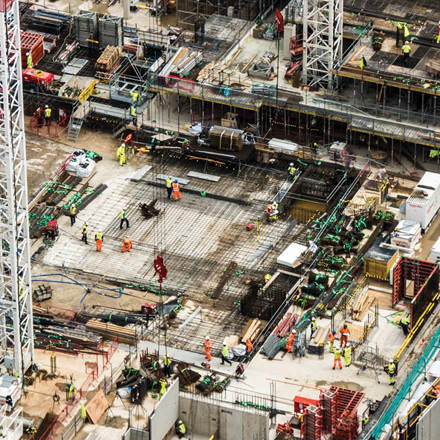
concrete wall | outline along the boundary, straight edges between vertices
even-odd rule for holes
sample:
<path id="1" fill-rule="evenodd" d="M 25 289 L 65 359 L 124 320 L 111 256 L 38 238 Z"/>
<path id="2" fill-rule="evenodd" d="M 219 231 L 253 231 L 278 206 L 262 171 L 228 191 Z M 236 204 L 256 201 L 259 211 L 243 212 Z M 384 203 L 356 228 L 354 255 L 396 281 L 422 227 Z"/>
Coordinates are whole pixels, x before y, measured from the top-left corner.
<path id="1" fill-rule="evenodd" d="M 179 417 L 183 420 L 191 434 L 196 434 L 202 436 L 216 435 L 216 439 L 223 440 L 267 440 L 269 437 L 269 428 L 270 422 L 268 413 L 261 411 L 241 407 L 228 402 L 221 402 L 211 399 L 185 393 L 181 393 L 179 401 Z"/>
<path id="2" fill-rule="evenodd" d="M 161 398 L 149 419 L 150 440 L 162 440 L 168 432 L 173 426 L 178 417 L 179 401 L 179 381 L 177 378 L 168 388 L 165 394 Z"/>
<path id="3" fill-rule="evenodd" d="M 417 433 L 416 440 L 431 440 L 440 439 L 440 400 L 437 400 L 432 403 L 430 407 L 426 409 L 419 420 L 417 424 Z"/>

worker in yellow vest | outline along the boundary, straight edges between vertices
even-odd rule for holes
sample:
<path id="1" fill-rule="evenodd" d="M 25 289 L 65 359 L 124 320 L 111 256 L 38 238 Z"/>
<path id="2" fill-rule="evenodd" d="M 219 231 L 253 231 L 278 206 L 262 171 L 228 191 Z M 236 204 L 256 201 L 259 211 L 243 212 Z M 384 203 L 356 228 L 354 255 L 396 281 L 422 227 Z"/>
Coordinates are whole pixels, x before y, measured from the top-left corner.
<path id="1" fill-rule="evenodd" d="M 82 230 L 82 236 L 81 241 L 85 242 L 85 244 L 88 244 L 87 233 L 88 235 L 88 227 L 86 223 L 84 223 Z"/>
<path id="2" fill-rule="evenodd" d="M 32 68 L 33 66 L 32 56 L 31 52 L 28 52 L 26 56 L 27 56 L 27 68 Z"/>
<path id="3" fill-rule="evenodd" d="M 172 180 L 170 176 L 168 176 L 165 183 L 166 184 L 167 194 L 167 198 L 170 199 L 172 194 Z"/>
<path id="4" fill-rule="evenodd" d="M 95 234 L 96 250 L 96 251 L 101 252 L 102 250 L 103 237 L 103 233 L 102 232 L 98 232 Z"/>
<path id="5" fill-rule="evenodd" d="M 120 166 L 123 166 L 126 162 L 126 150 L 125 143 L 122 143 L 118 148 L 116 154 L 117 160 L 119 160 Z"/>
<path id="6" fill-rule="evenodd" d="M 334 359 L 333 370 L 335 369 L 338 364 L 340 370 L 341 368 L 342 370 L 341 355 L 341 350 L 337 345 L 334 349 Z"/>
<path id="7" fill-rule="evenodd" d="M 388 364 L 385 368 L 385 371 L 388 373 L 389 377 L 389 383 L 390 385 L 394 385 L 396 381 L 395 378 L 396 374 L 397 376 L 396 369 L 396 364 L 395 364 L 393 359 L 390 359 Z"/>
<path id="8" fill-rule="evenodd" d="M 75 204 L 72 204 L 70 207 L 69 211 L 71 220 L 71 226 L 73 226 L 76 220 L 77 209 Z"/>
<path id="9" fill-rule="evenodd" d="M 52 109 L 47 105 L 45 105 L 45 113 L 44 111 L 45 121 L 46 125 L 50 125 Z"/>
<path id="10" fill-rule="evenodd" d="M 409 57 L 411 52 L 411 48 L 409 44 L 409 41 L 405 41 L 405 43 L 402 47 L 403 59 L 403 63 L 405 67 L 408 65 Z"/>

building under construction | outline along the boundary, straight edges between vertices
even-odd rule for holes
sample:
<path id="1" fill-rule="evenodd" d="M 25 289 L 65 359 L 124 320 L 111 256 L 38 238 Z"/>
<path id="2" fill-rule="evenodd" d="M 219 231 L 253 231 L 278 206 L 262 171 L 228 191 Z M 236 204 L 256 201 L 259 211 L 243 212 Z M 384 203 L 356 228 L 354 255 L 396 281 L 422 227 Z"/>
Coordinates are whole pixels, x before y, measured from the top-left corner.
<path id="1" fill-rule="evenodd" d="M 365 0 L 218 1 L 170 0 L 72 2 L 57 0 L 42 4 L 9 0 L 0 6 L 0 103 L 0 170 L 3 291 L 0 306 L 0 414 L 2 434 L 9 439 L 172 439 L 433 440 L 440 437 L 435 417 L 440 379 L 439 278 L 440 143 L 437 96 L 440 89 L 440 5 L 425 1 Z"/>

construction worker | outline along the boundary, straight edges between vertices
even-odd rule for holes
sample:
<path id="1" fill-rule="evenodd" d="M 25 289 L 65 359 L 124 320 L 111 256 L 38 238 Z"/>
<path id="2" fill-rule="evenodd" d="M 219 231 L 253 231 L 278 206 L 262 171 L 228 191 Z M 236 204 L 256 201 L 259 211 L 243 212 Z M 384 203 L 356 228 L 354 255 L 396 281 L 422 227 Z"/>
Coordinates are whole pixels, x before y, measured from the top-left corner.
<path id="1" fill-rule="evenodd" d="M 136 107 L 133 103 L 130 107 L 130 116 L 132 117 L 133 123 L 136 127 L 137 125 L 137 114 Z"/>
<path id="2" fill-rule="evenodd" d="M 85 242 L 85 244 L 88 244 L 87 236 L 88 232 L 88 227 L 86 223 L 84 223 L 82 230 L 82 236 L 81 241 Z"/>
<path id="3" fill-rule="evenodd" d="M 33 66 L 32 56 L 31 52 L 28 52 L 26 55 L 27 59 L 26 57 L 27 63 L 27 68 L 32 68 Z"/>
<path id="4" fill-rule="evenodd" d="M 293 348 L 293 346 L 296 341 L 296 330 L 293 329 L 289 336 L 289 337 L 286 344 L 286 349 L 288 353 L 291 353 Z"/>
<path id="5" fill-rule="evenodd" d="M 438 25 L 437 37 L 436 40 L 437 44 L 440 44 L 440 22 L 439 20 Z"/>
<path id="6" fill-rule="evenodd" d="M 87 414 L 85 406 L 82 404 L 80 407 L 81 415 L 81 417 L 84 421 L 87 417 Z"/>
<path id="7" fill-rule="evenodd" d="M 351 365 L 351 360 L 352 350 L 351 345 L 349 342 L 344 349 L 344 356 L 345 366 L 348 367 Z"/>
<path id="8" fill-rule="evenodd" d="M 406 41 L 410 35 L 410 32 L 407 24 L 405 22 L 403 25 L 403 37 Z"/>
<path id="9" fill-rule="evenodd" d="M 268 220 L 270 221 L 274 221 L 278 219 L 278 212 L 279 214 L 278 208 L 279 204 L 275 201 L 268 205 L 266 209 L 266 213 L 268 216 Z"/>
<path id="10" fill-rule="evenodd" d="M 102 232 L 98 232 L 95 234 L 96 250 L 96 251 L 101 252 L 102 250 L 103 237 L 103 233 Z"/>
<path id="11" fill-rule="evenodd" d="M 212 359 L 211 352 L 210 354 L 211 346 L 210 340 L 209 336 L 206 336 L 205 339 L 204 343 L 205 353 L 205 358 L 209 361 L 213 360 Z"/>
<path id="12" fill-rule="evenodd" d="M 76 388 L 72 383 L 68 383 L 70 384 L 67 384 L 68 394 L 68 399 L 66 400 L 70 400 L 74 398 L 74 394 L 76 390 Z"/>
<path id="13" fill-rule="evenodd" d="M 186 427 L 182 420 L 180 419 L 176 421 L 175 426 L 175 431 L 178 438 L 182 438 L 185 436 L 186 432 Z"/>
<path id="14" fill-rule="evenodd" d="M 45 105 L 45 110 L 44 114 L 45 118 L 45 124 L 49 126 L 50 125 L 51 117 L 52 110 L 51 109 L 48 105 Z"/>
<path id="15" fill-rule="evenodd" d="M 172 190 L 172 180 L 170 176 L 168 176 L 165 183 L 166 184 L 167 194 L 167 198 L 169 199 L 171 198 Z"/>
<path id="16" fill-rule="evenodd" d="M 389 383 L 390 385 L 394 385 L 395 383 L 395 376 L 397 375 L 396 370 L 396 365 L 393 359 L 390 359 L 388 364 L 385 368 L 385 370 L 389 376 Z"/>
<path id="17" fill-rule="evenodd" d="M 335 338 L 336 332 L 334 329 L 333 331 L 329 332 L 329 335 L 328 335 L 330 343 L 329 346 L 329 352 L 332 353 L 333 353 L 334 350 L 333 350 Z"/>
<path id="18" fill-rule="evenodd" d="M 313 142 L 311 145 L 311 150 L 313 158 L 315 158 L 317 154 L 318 147 L 318 143 L 317 142 Z"/>
<path id="19" fill-rule="evenodd" d="M 252 351 L 254 347 L 253 346 L 252 342 L 250 338 L 248 338 L 245 343 L 246 347 L 247 354 L 250 354 Z"/>
<path id="20" fill-rule="evenodd" d="M 180 186 L 177 179 L 176 178 L 172 184 L 173 196 L 173 197 L 175 201 L 178 200 L 182 199 L 181 198 Z"/>
<path id="21" fill-rule="evenodd" d="M 130 252 L 132 247 L 132 241 L 129 237 L 125 236 L 123 240 L 122 249 L 121 247 L 121 252 L 124 253 L 125 251 Z"/>
<path id="22" fill-rule="evenodd" d="M 310 323 L 311 329 L 311 337 L 312 339 L 318 327 L 317 325 L 316 318 L 314 317 L 312 317 L 311 324 Z"/>
<path id="23" fill-rule="evenodd" d="M 405 315 L 401 317 L 399 324 L 401 327 L 405 336 L 406 336 L 409 334 L 409 330 L 410 318 L 406 315 Z"/>
<path id="24" fill-rule="evenodd" d="M 349 339 L 350 333 L 348 326 L 345 322 L 343 326 L 343 327 L 340 328 L 339 333 L 340 331 L 340 336 L 341 348 L 344 348 L 347 344 Z"/>
<path id="25" fill-rule="evenodd" d="M 122 143 L 118 148 L 116 154 L 117 160 L 119 160 L 120 166 L 123 166 L 126 162 L 126 147 L 125 143 Z"/>
<path id="26" fill-rule="evenodd" d="M 130 95 L 132 99 L 132 104 L 136 105 L 137 102 L 139 97 L 139 93 L 135 91 L 131 91 L 133 92 L 130 92 Z"/>
<path id="27" fill-rule="evenodd" d="M 164 367 L 164 371 L 167 377 L 170 377 L 171 375 L 171 369 L 170 364 L 171 366 L 171 361 L 167 355 L 164 355 L 163 358 Z"/>
<path id="28" fill-rule="evenodd" d="M 400 43 L 401 36 L 401 32 L 403 28 L 403 23 L 401 22 L 397 22 L 395 23 L 396 27 L 396 48 L 398 48 Z M 402 37 L 402 41 L 403 43 L 403 39 Z"/>
<path id="29" fill-rule="evenodd" d="M 236 379 L 239 379 L 241 376 L 244 380 L 246 378 L 242 377 L 244 373 L 244 366 L 240 361 L 237 366 L 235 371 L 235 375 Z"/>
<path id="30" fill-rule="evenodd" d="M 269 273 L 266 273 L 263 278 L 263 284 L 266 284 L 272 277 L 273 276 Z"/>
<path id="31" fill-rule="evenodd" d="M 366 66 L 367 68 L 367 63 L 365 58 L 366 57 L 362 56 L 359 62 L 359 66 L 361 70 L 364 70 Z"/>
<path id="32" fill-rule="evenodd" d="M 75 204 L 72 204 L 69 209 L 70 216 L 71 222 L 71 226 L 73 226 L 75 224 L 77 212 L 77 209 Z"/>
<path id="33" fill-rule="evenodd" d="M 294 178 L 297 171 L 297 170 L 294 166 L 294 165 L 292 161 L 289 165 L 288 170 L 288 174 L 290 179 L 292 179 Z"/>
<path id="34" fill-rule="evenodd" d="M 403 62 L 404 66 L 406 66 L 408 65 L 409 57 L 411 52 L 411 48 L 409 44 L 409 41 L 405 41 L 405 43 L 402 47 L 403 58 Z"/>
<path id="35" fill-rule="evenodd" d="M 125 222 L 126 226 L 126 230 L 127 229 L 131 226 L 129 226 L 129 222 L 127 216 L 126 210 L 124 207 L 120 212 L 120 229 L 121 231 Z"/>
<path id="36" fill-rule="evenodd" d="M 161 379 L 160 382 L 160 386 L 161 386 L 160 390 L 159 395 L 162 396 L 165 394 L 166 390 L 166 381 L 163 379 Z"/>
<path id="37" fill-rule="evenodd" d="M 341 368 L 342 370 L 341 357 L 341 349 L 337 346 L 335 346 L 334 351 L 334 359 L 333 370 L 335 369 L 338 364 L 340 370 Z"/>
<path id="38" fill-rule="evenodd" d="M 232 365 L 232 363 L 229 359 L 228 357 L 229 353 L 228 347 L 226 343 L 223 343 L 223 346 L 221 354 L 222 362 L 222 364 L 223 366 L 226 361 L 229 365 Z"/>

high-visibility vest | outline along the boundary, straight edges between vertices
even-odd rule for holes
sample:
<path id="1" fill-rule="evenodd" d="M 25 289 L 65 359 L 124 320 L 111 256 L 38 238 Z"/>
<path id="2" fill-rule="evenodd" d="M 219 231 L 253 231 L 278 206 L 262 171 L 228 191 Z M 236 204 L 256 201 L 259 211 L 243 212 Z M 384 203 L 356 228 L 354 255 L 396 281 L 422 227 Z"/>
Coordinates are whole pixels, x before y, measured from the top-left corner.
<path id="1" fill-rule="evenodd" d="M 335 349 L 334 354 L 334 359 L 336 360 L 341 358 L 341 353 L 340 349 Z"/>
<path id="2" fill-rule="evenodd" d="M 346 336 L 348 337 L 350 334 L 350 332 L 348 328 L 341 328 L 340 331 L 341 335 Z"/>
<path id="3" fill-rule="evenodd" d="M 82 230 L 83 234 L 87 234 L 88 232 L 88 226 L 86 225 L 84 225 Z"/>
<path id="4" fill-rule="evenodd" d="M 347 358 L 350 358 L 351 356 L 351 347 L 346 347 L 344 352 L 344 356 Z"/>
<path id="5" fill-rule="evenodd" d="M 98 232 L 97 234 L 96 232 L 96 240 L 102 240 L 103 236 L 103 233 L 102 232 Z"/>
<path id="6" fill-rule="evenodd" d="M 311 324 L 311 326 L 312 330 L 316 330 L 317 329 L 317 325 L 316 321 L 312 321 Z"/>
<path id="7" fill-rule="evenodd" d="M 180 189 L 180 187 L 178 183 L 174 182 L 173 184 L 172 182 L 172 187 L 174 192 L 178 192 Z"/>
<path id="8" fill-rule="evenodd" d="M 331 331 L 329 334 L 329 339 L 332 343 L 335 339 L 335 336 Z"/>
<path id="9" fill-rule="evenodd" d="M 139 95 L 139 93 L 132 91 L 134 92 L 130 92 L 130 94 L 132 98 L 132 102 L 135 103 L 137 102 Z"/>
<path id="10" fill-rule="evenodd" d="M 402 46 L 402 51 L 404 54 L 412 52 L 411 51 L 411 47 L 408 45 L 406 44 Z"/>
<path id="11" fill-rule="evenodd" d="M 126 218 L 126 212 L 125 210 L 121 210 L 120 215 L 120 219 L 122 219 Z"/>
<path id="12" fill-rule="evenodd" d="M 226 358 L 228 357 L 228 348 L 227 346 L 223 346 L 222 351 L 222 356 Z"/>
<path id="13" fill-rule="evenodd" d="M 166 186 L 167 188 L 171 188 L 172 186 L 172 180 L 170 179 L 166 179 Z"/>
<path id="14" fill-rule="evenodd" d="M 45 117 L 47 118 L 51 117 L 51 108 L 46 108 L 45 111 Z"/>
<path id="15" fill-rule="evenodd" d="M 405 38 L 409 36 L 410 34 L 409 30 L 406 24 L 403 25 L 404 30 L 403 34 Z"/>
<path id="16" fill-rule="evenodd" d="M 403 25 L 403 23 L 401 22 L 397 22 L 396 25 L 397 29 L 402 29 Z"/>
<path id="17" fill-rule="evenodd" d="M 209 351 L 211 346 L 210 340 L 205 340 L 204 346 L 205 344 L 205 350 Z"/>
<path id="18" fill-rule="evenodd" d="M 124 238 L 123 241 L 124 244 L 128 246 L 129 244 L 131 247 L 132 242 L 133 241 L 129 238 Z"/>
<path id="19" fill-rule="evenodd" d="M 395 367 L 396 369 L 394 362 L 392 362 L 388 364 L 388 374 L 393 375 L 395 372 Z"/>
<path id="20" fill-rule="evenodd" d="M 405 316 L 403 317 L 402 317 L 400 322 L 402 323 L 400 324 L 407 325 L 410 323 L 409 317 Z"/>
<path id="21" fill-rule="evenodd" d="M 28 68 L 32 68 L 33 67 L 33 63 L 32 56 L 30 53 L 27 57 L 27 66 Z"/>
<path id="22" fill-rule="evenodd" d="M 82 419 L 86 419 L 87 415 L 86 413 L 86 409 L 84 405 L 81 405 L 80 410 L 81 408 L 81 417 Z"/>
<path id="23" fill-rule="evenodd" d="M 132 105 L 130 108 L 130 114 L 132 117 L 136 117 L 136 110 L 135 106 Z"/>
<path id="24" fill-rule="evenodd" d="M 294 175 L 296 171 L 296 168 L 292 166 L 289 166 L 288 171 L 290 175 Z"/>
<path id="25" fill-rule="evenodd" d="M 166 356 L 164 356 L 163 359 L 164 365 L 167 366 L 171 364 L 171 360 Z"/>
<path id="26" fill-rule="evenodd" d="M 72 205 L 70 208 L 70 214 L 74 216 L 75 215 L 76 215 L 77 210 L 75 205 Z"/>
<path id="27" fill-rule="evenodd" d="M 184 423 L 182 423 L 178 425 L 178 431 L 182 434 L 186 434 L 186 425 L 185 427 Z"/>

